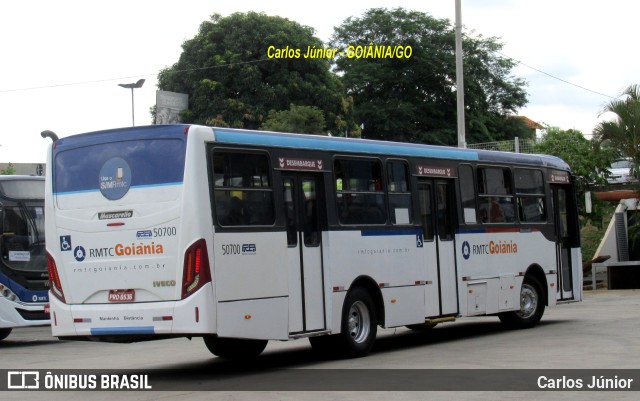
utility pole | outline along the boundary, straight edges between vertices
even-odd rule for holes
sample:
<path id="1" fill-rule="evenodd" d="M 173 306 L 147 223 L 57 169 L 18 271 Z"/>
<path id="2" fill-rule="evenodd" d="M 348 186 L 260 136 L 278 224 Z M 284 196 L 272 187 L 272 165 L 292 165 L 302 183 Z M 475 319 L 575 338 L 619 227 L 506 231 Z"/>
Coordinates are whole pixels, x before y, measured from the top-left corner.
<path id="1" fill-rule="evenodd" d="M 466 144 L 464 102 L 463 66 L 462 33 L 461 10 L 461 0 L 455 0 L 455 38 L 456 72 L 457 113 L 457 121 L 458 147 L 462 148 L 466 148 Z"/>

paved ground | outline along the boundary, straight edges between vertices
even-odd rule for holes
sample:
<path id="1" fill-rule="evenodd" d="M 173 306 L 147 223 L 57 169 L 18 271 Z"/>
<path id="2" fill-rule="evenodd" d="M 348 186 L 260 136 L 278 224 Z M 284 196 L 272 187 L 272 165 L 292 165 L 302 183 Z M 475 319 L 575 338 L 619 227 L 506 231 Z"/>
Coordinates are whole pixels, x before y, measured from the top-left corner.
<path id="1" fill-rule="evenodd" d="M 312 352 L 307 341 L 271 342 L 262 356 L 250 364 L 238 365 L 213 357 L 200 339 L 175 339 L 132 344 L 114 344 L 61 341 L 50 337 L 48 328 L 34 328 L 15 330 L 0 346 L 0 369 L 94 369 L 99 371 L 124 368 L 146 373 L 162 368 L 170 371 L 162 377 L 169 382 L 174 379 L 183 390 L 176 392 L 55 392 L 39 393 L 49 399 L 80 400 L 151 399 L 174 399 L 178 396 L 194 399 L 258 399 L 271 400 L 294 399 L 471 399 L 604 399 L 610 397 L 617 399 L 640 399 L 639 392 L 509 392 L 431 392 L 365 391 L 367 380 L 373 384 L 384 382 L 385 377 L 376 372 L 364 378 L 342 369 L 409 369 L 406 384 L 410 387 L 411 374 L 417 369 L 462 369 L 461 374 L 468 374 L 467 369 L 496 369 L 495 374 L 516 369 L 536 369 L 531 375 L 547 374 L 550 378 L 557 373 L 553 369 L 593 369 L 596 374 L 609 374 L 611 369 L 640 369 L 640 334 L 638 319 L 640 315 L 640 290 L 610 291 L 586 291 L 584 302 L 558 306 L 547 310 L 541 323 L 535 329 L 514 331 L 505 330 L 496 317 L 463 319 L 455 323 L 440 325 L 427 334 L 416 333 L 404 328 L 382 330 L 371 355 L 365 358 L 346 360 L 327 359 Z M 345 379 L 353 379 L 354 392 L 237 391 L 266 379 L 281 380 L 276 372 L 282 369 L 309 370 L 312 377 L 290 374 L 296 380 L 309 380 L 310 386 L 335 380 L 329 372 L 336 372 Z M 3 399 L 26 399 L 24 392 L 6 392 L 0 395 Z M 479 380 L 481 372 L 474 372 L 468 377 L 459 377 L 462 389 L 469 380 Z M 225 391 L 209 392 L 193 390 L 212 388 L 222 384 Z M 386 379 L 403 379 L 395 371 L 388 372 Z"/>

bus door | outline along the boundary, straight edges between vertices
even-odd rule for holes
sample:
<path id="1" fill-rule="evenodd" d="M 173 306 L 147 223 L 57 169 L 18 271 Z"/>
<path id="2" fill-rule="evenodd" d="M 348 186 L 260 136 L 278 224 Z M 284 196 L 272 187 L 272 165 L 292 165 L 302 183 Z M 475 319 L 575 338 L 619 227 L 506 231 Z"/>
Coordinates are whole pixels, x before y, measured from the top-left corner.
<path id="1" fill-rule="evenodd" d="M 321 242 L 322 238 L 322 228 L 326 223 L 326 208 L 323 201 L 324 197 L 323 175 L 304 172 L 296 173 L 287 172 L 282 178 L 287 234 L 289 277 L 289 333 L 307 332 L 326 329 L 325 316 L 323 259 Z"/>
<path id="2" fill-rule="evenodd" d="M 551 184 L 552 196 L 554 224 L 555 228 L 557 269 L 558 281 L 558 300 L 573 299 L 573 284 L 571 248 L 577 239 L 577 217 L 575 211 L 568 207 L 569 203 L 573 199 L 573 195 L 571 191 L 571 186 Z"/>
<path id="3" fill-rule="evenodd" d="M 453 180 L 435 179 L 419 179 L 418 187 L 421 216 L 421 223 L 423 227 L 424 245 L 427 256 L 428 285 L 426 290 L 433 288 L 431 297 L 427 294 L 427 316 L 458 314 L 458 298 L 454 235 L 455 229 L 455 201 Z M 437 306 L 434 301 L 436 290 L 437 291 Z"/>

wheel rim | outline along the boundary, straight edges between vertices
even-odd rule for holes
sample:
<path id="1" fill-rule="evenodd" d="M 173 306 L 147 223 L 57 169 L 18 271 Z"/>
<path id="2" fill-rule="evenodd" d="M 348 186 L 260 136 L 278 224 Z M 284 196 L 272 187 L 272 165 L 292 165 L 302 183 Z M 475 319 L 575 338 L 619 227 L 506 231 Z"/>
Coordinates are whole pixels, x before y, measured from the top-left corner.
<path id="1" fill-rule="evenodd" d="M 369 334 L 370 328 L 370 315 L 365 303 L 358 301 L 351 305 L 349 312 L 348 327 L 349 333 L 352 339 L 357 343 L 361 343 L 365 341 Z"/>
<path id="2" fill-rule="evenodd" d="M 520 317 L 524 318 L 528 318 L 535 314 L 538 305 L 539 299 L 537 291 L 529 284 L 523 284 L 521 291 L 520 298 L 520 302 L 521 308 L 518 313 Z"/>

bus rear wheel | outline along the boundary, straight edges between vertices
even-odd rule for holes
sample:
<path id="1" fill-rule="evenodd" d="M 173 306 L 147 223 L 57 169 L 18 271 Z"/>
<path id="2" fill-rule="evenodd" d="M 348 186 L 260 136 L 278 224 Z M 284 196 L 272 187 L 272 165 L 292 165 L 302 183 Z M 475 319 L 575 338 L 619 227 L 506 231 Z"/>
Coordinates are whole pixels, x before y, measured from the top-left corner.
<path id="1" fill-rule="evenodd" d="M 0 341 L 3 340 L 9 336 L 12 331 L 12 328 L 6 328 L 4 329 L 0 329 Z"/>
<path id="2" fill-rule="evenodd" d="M 498 315 L 502 323 L 512 328 L 530 328 L 536 325 L 541 319 L 544 313 L 545 307 L 545 301 L 543 295 L 542 287 L 538 280 L 533 277 L 526 277 L 521 288 L 520 295 L 520 309 L 516 311 L 503 312 Z"/>
<path id="3" fill-rule="evenodd" d="M 268 340 L 237 339 L 235 338 L 223 338 L 212 336 L 205 336 L 203 339 L 209 351 L 216 356 L 227 359 L 251 359 L 260 355 L 267 346 Z"/>
<path id="4" fill-rule="evenodd" d="M 343 307 L 341 328 L 341 332 L 336 342 L 341 354 L 347 357 L 352 358 L 362 357 L 369 353 L 375 341 L 377 332 L 377 324 L 376 313 L 372 299 L 368 292 L 360 287 L 356 287 L 347 294 Z"/>

